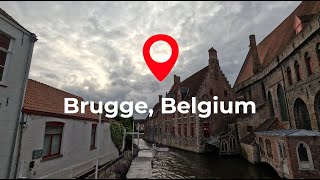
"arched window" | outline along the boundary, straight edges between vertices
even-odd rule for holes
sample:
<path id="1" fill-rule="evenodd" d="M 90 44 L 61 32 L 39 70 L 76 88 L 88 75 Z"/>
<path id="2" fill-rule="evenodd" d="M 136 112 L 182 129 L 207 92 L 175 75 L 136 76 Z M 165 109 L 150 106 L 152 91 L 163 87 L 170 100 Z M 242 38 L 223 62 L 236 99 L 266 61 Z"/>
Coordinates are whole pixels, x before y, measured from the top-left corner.
<path id="1" fill-rule="evenodd" d="M 301 79 L 301 75 L 299 63 L 298 63 L 296 60 L 294 64 L 296 79 L 297 77 L 297 81 L 300 81 Z"/>
<path id="2" fill-rule="evenodd" d="M 221 151 L 222 152 L 227 152 L 228 150 L 227 144 L 226 140 L 223 140 L 220 145 Z"/>
<path id="3" fill-rule="evenodd" d="M 269 139 L 266 139 L 265 142 L 267 151 L 267 155 L 269 158 L 273 158 L 273 156 L 271 142 Z"/>
<path id="4" fill-rule="evenodd" d="M 314 106 L 315 104 L 315 110 L 317 118 L 319 132 L 320 130 L 320 91 L 319 91 L 316 96 Z"/>
<path id="5" fill-rule="evenodd" d="M 301 142 L 297 145 L 296 149 L 299 166 L 299 169 L 307 169 L 311 170 L 314 169 L 313 164 L 312 155 L 311 151 L 309 147 L 306 143 L 302 142 Z"/>
<path id="6" fill-rule="evenodd" d="M 273 119 L 275 116 L 273 104 L 273 101 L 272 96 L 270 90 L 268 93 L 268 100 L 270 108 L 270 115 Z"/>
<path id="7" fill-rule="evenodd" d="M 266 93 L 264 84 L 262 81 L 261 85 L 261 89 L 263 98 L 263 100 L 266 100 Z"/>
<path id="8" fill-rule="evenodd" d="M 280 141 L 279 143 L 278 141 L 278 150 L 280 159 L 285 159 L 286 158 L 285 149 L 284 143 Z"/>
<path id="9" fill-rule="evenodd" d="M 236 140 L 234 136 L 230 136 L 229 141 L 229 143 L 230 151 L 235 152 L 236 150 Z"/>
<path id="10" fill-rule="evenodd" d="M 259 139 L 259 143 L 260 153 L 263 157 L 265 154 L 265 148 L 263 139 L 260 137 Z"/>
<path id="11" fill-rule="evenodd" d="M 290 85 L 294 84 L 292 82 L 292 76 L 290 67 L 287 67 L 287 76 L 289 84 Z"/>
<path id="12" fill-rule="evenodd" d="M 281 117 L 282 121 L 288 121 L 287 111 L 287 107 L 286 104 L 284 91 L 281 85 L 279 84 L 277 88 L 278 104 L 279 102 Z"/>
<path id="13" fill-rule="evenodd" d="M 309 76 L 310 75 L 313 73 L 312 70 L 312 62 L 310 54 L 307 52 L 306 52 L 304 57 L 307 71 Z"/>
<path id="14" fill-rule="evenodd" d="M 312 130 L 310 120 L 309 113 L 306 105 L 302 100 L 298 98 L 295 102 L 294 105 L 294 112 L 296 127 L 297 129 L 301 129 Z"/>

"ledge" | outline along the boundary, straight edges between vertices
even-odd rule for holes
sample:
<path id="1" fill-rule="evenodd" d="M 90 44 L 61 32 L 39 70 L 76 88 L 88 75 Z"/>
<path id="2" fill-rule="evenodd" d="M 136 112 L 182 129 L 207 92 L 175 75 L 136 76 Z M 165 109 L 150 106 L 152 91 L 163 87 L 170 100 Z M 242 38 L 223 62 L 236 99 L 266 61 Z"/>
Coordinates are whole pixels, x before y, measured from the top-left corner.
<path id="1" fill-rule="evenodd" d="M 40 162 L 44 162 L 55 159 L 61 158 L 64 156 L 61 154 L 57 155 L 56 155 L 48 157 L 43 157 Z"/>

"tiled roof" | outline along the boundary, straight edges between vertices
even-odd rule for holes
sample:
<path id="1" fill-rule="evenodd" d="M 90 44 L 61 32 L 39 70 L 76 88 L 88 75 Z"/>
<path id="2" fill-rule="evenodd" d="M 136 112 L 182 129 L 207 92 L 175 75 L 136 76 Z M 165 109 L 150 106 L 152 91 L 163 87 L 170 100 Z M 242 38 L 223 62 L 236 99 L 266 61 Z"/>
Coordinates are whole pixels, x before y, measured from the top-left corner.
<path id="1" fill-rule="evenodd" d="M 309 15 L 313 14 L 317 14 L 320 10 L 320 1 L 303 1 L 286 19 L 258 44 L 257 48 L 260 61 L 263 67 L 265 67 L 272 62 L 272 60 L 276 58 L 284 49 L 289 42 L 295 38 L 296 34 L 294 27 L 295 16 L 300 17 L 302 21 L 306 20 L 311 17 Z M 235 86 L 243 82 L 254 75 L 253 71 L 252 62 L 253 62 L 250 49 L 247 56 L 235 83 Z"/>
<path id="2" fill-rule="evenodd" d="M 36 114 L 40 115 L 57 117 L 74 119 L 85 120 L 92 120 L 97 121 L 99 116 L 96 114 L 92 114 L 88 106 L 86 106 L 86 113 L 82 114 L 79 112 L 75 114 L 64 114 L 64 98 L 77 98 L 79 103 L 84 100 L 80 97 L 63 91 L 42 83 L 29 79 L 28 81 L 24 104 L 23 112 L 32 114 Z"/>
<path id="3" fill-rule="evenodd" d="M 251 132 L 241 140 L 241 143 L 248 144 L 252 144 L 254 142 L 255 138 L 255 132 L 271 130 L 280 129 L 284 130 L 283 129 L 285 128 L 281 122 L 276 118 L 272 119 L 268 119 L 265 121 Z"/>
<path id="4" fill-rule="evenodd" d="M 199 89 L 202 83 L 205 78 L 209 68 L 209 66 L 206 66 L 186 79 L 180 83 L 180 86 L 181 88 L 186 87 L 190 90 L 188 92 L 186 95 L 183 100 L 188 100 L 195 96 Z M 169 92 L 170 93 L 176 95 L 177 87 L 178 86 L 173 85 L 173 86 Z"/>

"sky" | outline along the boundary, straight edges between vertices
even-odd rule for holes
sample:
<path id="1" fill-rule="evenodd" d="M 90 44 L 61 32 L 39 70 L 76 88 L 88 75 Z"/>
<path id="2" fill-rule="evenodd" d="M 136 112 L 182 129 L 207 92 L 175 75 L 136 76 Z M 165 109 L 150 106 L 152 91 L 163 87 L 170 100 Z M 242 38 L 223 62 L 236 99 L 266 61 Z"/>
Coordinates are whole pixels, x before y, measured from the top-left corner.
<path id="1" fill-rule="evenodd" d="M 258 43 L 283 21 L 301 2 L 178 2 L 43 2 L 8 2 L 0 1 L 0 7 L 27 29 L 38 36 L 38 40 L 35 45 L 29 77 L 30 78 L 74 94 L 80 96 L 89 101 L 145 101 L 151 109 L 158 100 L 158 95 L 163 95 L 172 87 L 174 74 L 180 76 L 182 81 L 199 70 L 208 65 L 208 50 L 212 47 L 218 51 L 218 57 L 221 68 L 232 86 L 235 81 L 249 49 L 249 35 L 255 34 Z M 179 56 L 175 65 L 164 81 L 160 82 L 156 79 L 146 65 L 142 53 L 142 48 L 146 40 L 153 35 L 161 33 L 169 35 L 175 39 L 179 46 Z M 157 42 L 151 48 L 151 56 L 161 62 L 166 61 L 171 55 L 170 46 L 164 42 Z M 147 116 L 135 114 L 135 118 L 144 118 Z"/>

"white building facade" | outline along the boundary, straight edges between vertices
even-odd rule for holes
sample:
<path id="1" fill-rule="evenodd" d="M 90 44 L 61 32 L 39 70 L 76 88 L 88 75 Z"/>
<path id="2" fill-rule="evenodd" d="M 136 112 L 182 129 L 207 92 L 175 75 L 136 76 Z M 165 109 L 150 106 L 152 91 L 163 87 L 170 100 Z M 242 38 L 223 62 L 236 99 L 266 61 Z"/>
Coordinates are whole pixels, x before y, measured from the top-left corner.
<path id="1" fill-rule="evenodd" d="M 15 151 L 17 143 L 17 134 L 19 127 L 19 123 L 26 84 L 28 77 L 34 44 L 37 40 L 35 35 L 24 28 L 19 24 L 10 16 L 0 8 L 0 138 L 0 178 L 13 178 L 16 168 L 17 152 Z"/>
<path id="2" fill-rule="evenodd" d="M 21 133 L 21 139 L 20 144 L 18 169 L 16 178 L 48 178 L 52 179 L 61 178 L 76 178 L 94 169 L 96 164 L 97 150 L 99 148 L 99 166 L 103 165 L 110 161 L 119 157 L 119 152 L 112 141 L 110 130 L 110 124 L 106 118 L 103 118 L 99 131 L 98 121 L 99 115 L 91 113 L 87 105 L 85 114 L 64 114 L 64 98 L 76 98 L 82 102 L 82 98 L 33 80 L 29 80 L 27 87 L 23 110 L 22 122 L 23 126 Z"/>
<path id="3" fill-rule="evenodd" d="M 72 119 L 68 119 L 29 114 L 25 114 L 24 119 L 26 123 L 26 127 L 23 133 L 21 151 L 19 174 L 18 178 L 48 178 L 52 179 L 61 178 L 72 178 L 77 177 L 93 169 L 96 163 L 97 148 L 97 135 L 94 130 L 98 123 L 93 121 L 89 121 Z M 104 122 L 101 126 L 99 140 L 99 166 L 105 164 L 119 156 L 118 150 L 116 148 L 111 139 L 110 128 L 110 123 Z M 50 133 L 60 133 L 59 130 L 61 130 L 61 139 L 57 140 L 60 136 L 56 135 L 57 138 L 53 137 L 51 150 L 51 153 L 48 152 L 50 148 L 44 147 L 47 145 L 46 141 Z M 33 164 L 32 168 L 29 166 Z"/>

